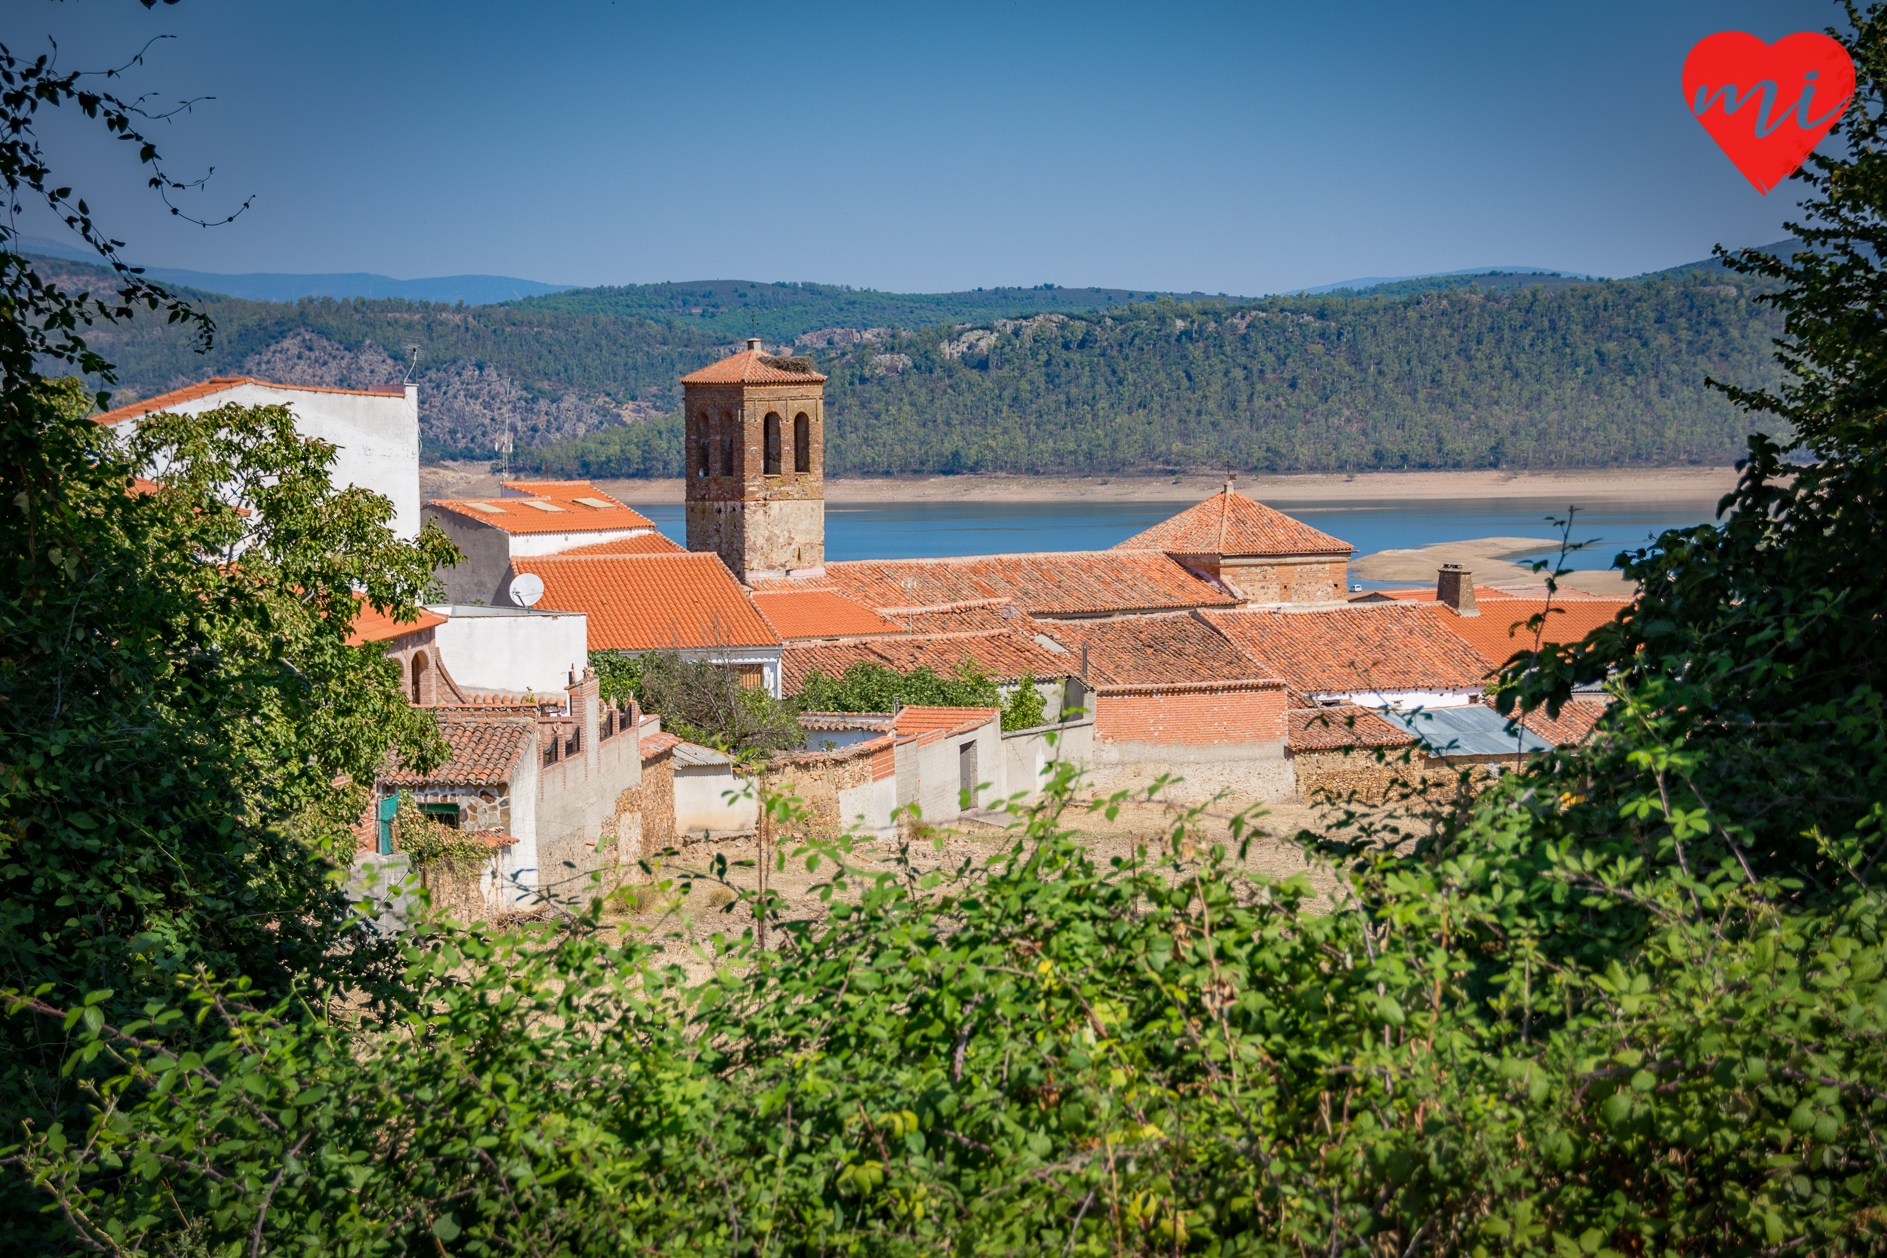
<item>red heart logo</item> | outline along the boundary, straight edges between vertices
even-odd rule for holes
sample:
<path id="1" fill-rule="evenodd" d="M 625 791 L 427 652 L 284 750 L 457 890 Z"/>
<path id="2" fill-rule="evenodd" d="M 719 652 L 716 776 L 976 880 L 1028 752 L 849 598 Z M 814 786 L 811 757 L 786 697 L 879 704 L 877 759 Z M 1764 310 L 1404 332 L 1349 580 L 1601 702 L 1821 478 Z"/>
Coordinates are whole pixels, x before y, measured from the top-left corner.
<path id="1" fill-rule="evenodd" d="M 1683 66 L 1683 89 L 1687 106 L 1735 165 L 1764 195 L 1797 169 L 1838 120 L 1853 94 L 1857 77 L 1848 51 L 1834 39 L 1814 31 L 1791 34 L 1770 45 L 1745 32 L 1727 31 L 1708 36 L 1693 46 Z"/>

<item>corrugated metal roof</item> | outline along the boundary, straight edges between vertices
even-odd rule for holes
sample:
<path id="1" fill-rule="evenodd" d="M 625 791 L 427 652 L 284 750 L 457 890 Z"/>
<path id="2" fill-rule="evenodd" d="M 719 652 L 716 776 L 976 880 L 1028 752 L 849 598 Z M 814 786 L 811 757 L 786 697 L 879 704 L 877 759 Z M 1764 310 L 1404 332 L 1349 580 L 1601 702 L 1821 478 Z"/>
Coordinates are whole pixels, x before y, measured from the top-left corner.
<path id="1" fill-rule="evenodd" d="M 674 749 L 674 760 L 676 764 L 686 766 L 701 766 L 730 765 L 734 762 L 726 755 L 713 749 L 686 742 L 679 742 Z"/>
<path id="2" fill-rule="evenodd" d="M 1379 716 L 1408 730 L 1436 755 L 1478 755 L 1528 753 L 1551 750 L 1554 745 L 1530 731 L 1520 731 L 1495 709 L 1479 705 L 1460 706 L 1407 712 L 1379 711 Z"/>

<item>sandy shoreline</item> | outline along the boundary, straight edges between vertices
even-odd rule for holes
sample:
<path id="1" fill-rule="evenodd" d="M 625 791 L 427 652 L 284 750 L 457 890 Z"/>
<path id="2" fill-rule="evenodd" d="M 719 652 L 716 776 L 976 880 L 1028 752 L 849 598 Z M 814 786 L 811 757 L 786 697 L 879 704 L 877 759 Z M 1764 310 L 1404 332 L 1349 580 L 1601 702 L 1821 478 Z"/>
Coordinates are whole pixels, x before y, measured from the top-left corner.
<path id="1" fill-rule="evenodd" d="M 1735 471 L 1729 467 L 1599 469 L 1549 472 L 1443 471 L 1344 474 L 1246 475 L 1238 478 L 1239 491 L 1277 506 L 1363 500 L 1528 499 L 1566 504 L 1713 501 L 1735 487 Z M 1121 476 L 1065 477 L 963 475 L 828 480 L 825 500 L 837 504 L 922 502 L 1050 502 L 1054 501 L 1195 502 L 1217 492 L 1224 482 L 1219 476 L 1149 477 Z M 499 480 L 487 464 L 466 462 L 421 466 L 421 498 L 487 496 L 498 492 Z M 638 480 L 597 480 L 598 487 L 630 504 L 681 504 L 684 484 L 680 479 Z"/>

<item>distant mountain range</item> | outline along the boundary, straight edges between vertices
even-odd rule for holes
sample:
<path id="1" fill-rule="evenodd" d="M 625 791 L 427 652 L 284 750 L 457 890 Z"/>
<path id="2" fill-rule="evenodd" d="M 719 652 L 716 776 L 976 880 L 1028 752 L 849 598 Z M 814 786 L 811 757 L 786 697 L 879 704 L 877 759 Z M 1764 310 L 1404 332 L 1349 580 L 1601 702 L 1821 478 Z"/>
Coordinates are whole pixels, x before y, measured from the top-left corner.
<path id="1" fill-rule="evenodd" d="M 291 302 L 305 297 L 362 298 L 396 298 L 443 303 L 490 304 L 553 293 L 572 287 L 504 276 L 466 275 L 401 280 L 373 273 L 335 273 L 313 274 L 267 273 L 222 274 L 163 267 L 146 267 L 143 274 L 156 282 L 253 300 Z M 44 237 L 22 236 L 21 248 L 38 254 L 91 263 L 101 261 L 96 253 Z"/>
<path id="2" fill-rule="evenodd" d="M 466 275 L 402 280 L 373 273 L 217 273 L 149 266 L 144 273 L 155 281 L 249 300 L 291 302 L 306 297 L 397 299 L 481 306 L 538 297 L 543 309 L 676 320 L 706 326 L 731 341 L 750 335 L 786 340 L 820 327 L 921 327 L 946 322 L 974 322 L 1026 313 L 1087 311 L 1122 303 L 1161 299 L 1196 302 L 1216 296 L 1198 291 L 1066 288 L 1051 284 L 930 294 L 897 294 L 835 285 L 727 280 L 705 280 L 583 288 L 504 276 Z M 1272 295 L 1339 293 L 1392 297 L 1473 283 L 1489 291 L 1540 285 L 1549 289 L 1598 278 L 1585 273 L 1528 266 L 1496 266 L 1394 277 L 1361 277 Z M 49 237 L 21 236 L 20 247 L 37 254 L 95 264 L 98 255 Z M 1703 259 L 1636 278 L 1721 268 L 1715 259 Z M 1761 247 L 1775 253 L 1800 244 L 1789 240 Z M 1222 300 L 1248 301 L 1253 299 L 1219 292 Z"/>

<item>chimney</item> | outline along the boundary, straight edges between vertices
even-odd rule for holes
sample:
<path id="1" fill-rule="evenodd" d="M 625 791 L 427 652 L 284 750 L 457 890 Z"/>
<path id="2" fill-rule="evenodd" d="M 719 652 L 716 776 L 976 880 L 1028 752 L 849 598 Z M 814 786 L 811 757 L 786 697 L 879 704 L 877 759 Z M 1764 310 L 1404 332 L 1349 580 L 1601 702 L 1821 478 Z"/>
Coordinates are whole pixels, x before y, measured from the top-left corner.
<path id="1" fill-rule="evenodd" d="M 1437 592 L 1438 601 L 1452 608 L 1460 617 L 1473 617 L 1479 615 L 1474 593 L 1471 571 L 1457 564 L 1445 564 L 1439 569 Z"/>
<path id="2" fill-rule="evenodd" d="M 1233 495 L 1236 491 L 1236 473 L 1228 471 L 1228 475 L 1225 482 L 1224 491 L 1226 495 Z"/>
<path id="3" fill-rule="evenodd" d="M 761 338 L 757 337 L 751 337 L 747 339 L 747 348 L 748 352 L 759 353 L 763 350 Z"/>

